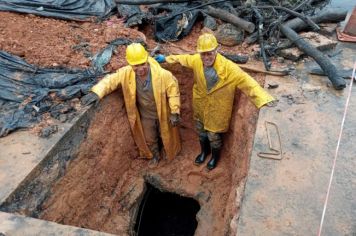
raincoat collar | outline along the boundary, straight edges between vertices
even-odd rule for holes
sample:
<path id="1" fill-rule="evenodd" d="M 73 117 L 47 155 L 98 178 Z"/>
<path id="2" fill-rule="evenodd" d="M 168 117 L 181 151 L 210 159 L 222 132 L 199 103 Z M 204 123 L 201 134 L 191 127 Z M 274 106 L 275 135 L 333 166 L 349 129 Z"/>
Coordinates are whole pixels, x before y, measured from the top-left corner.
<path id="1" fill-rule="evenodd" d="M 218 89 L 224 86 L 224 81 L 228 78 L 223 74 L 225 73 L 223 63 L 223 56 L 219 53 L 217 53 L 214 64 L 213 63 L 213 68 L 215 69 L 219 79 L 215 85 L 208 91 L 207 90 L 207 94 L 211 94 L 212 93 Z M 206 86 L 206 83 L 205 84 Z"/>

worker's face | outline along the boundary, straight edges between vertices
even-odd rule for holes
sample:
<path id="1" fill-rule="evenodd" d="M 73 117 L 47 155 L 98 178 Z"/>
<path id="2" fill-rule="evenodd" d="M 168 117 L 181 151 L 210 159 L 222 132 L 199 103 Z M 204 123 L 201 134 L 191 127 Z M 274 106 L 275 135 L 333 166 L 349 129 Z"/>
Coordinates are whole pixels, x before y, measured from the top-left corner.
<path id="1" fill-rule="evenodd" d="M 131 65 L 136 75 L 140 77 L 144 77 L 148 75 L 149 69 L 149 65 L 146 61 L 145 63 L 137 65 Z"/>
<path id="2" fill-rule="evenodd" d="M 204 52 L 200 53 L 201 58 L 203 62 L 204 67 L 210 67 L 214 65 L 212 64 L 214 64 L 217 52 L 216 48 L 215 50 L 207 52 Z"/>

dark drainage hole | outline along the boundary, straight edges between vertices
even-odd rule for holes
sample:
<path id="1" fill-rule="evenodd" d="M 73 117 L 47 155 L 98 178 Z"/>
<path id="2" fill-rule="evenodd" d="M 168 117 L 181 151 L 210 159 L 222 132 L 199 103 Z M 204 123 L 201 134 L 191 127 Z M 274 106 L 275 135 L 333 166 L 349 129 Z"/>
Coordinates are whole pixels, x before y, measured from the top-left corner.
<path id="1" fill-rule="evenodd" d="M 185 197 L 172 193 L 166 192 L 162 192 L 156 188 L 149 184 L 147 184 L 147 190 L 143 199 L 140 205 L 140 208 L 137 217 L 135 228 L 136 235 L 141 236 L 189 236 L 194 235 L 197 225 L 196 215 L 200 208 L 199 203 L 194 199 Z"/>

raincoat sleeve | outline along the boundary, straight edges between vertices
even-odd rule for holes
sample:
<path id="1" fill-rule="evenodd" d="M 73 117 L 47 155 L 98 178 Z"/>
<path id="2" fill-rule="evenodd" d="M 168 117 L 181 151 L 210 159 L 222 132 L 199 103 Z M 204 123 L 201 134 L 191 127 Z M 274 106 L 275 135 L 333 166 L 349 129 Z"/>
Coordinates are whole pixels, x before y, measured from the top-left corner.
<path id="1" fill-rule="evenodd" d="M 246 95 L 250 98 L 257 108 L 260 108 L 265 105 L 269 102 L 276 100 L 262 88 L 253 78 L 241 69 L 238 65 L 231 63 L 228 68 L 229 72 L 230 72 L 229 76 L 233 76 L 236 83 L 237 88 L 239 89 Z"/>
<path id="2" fill-rule="evenodd" d="M 119 69 L 116 73 L 110 74 L 106 76 L 100 81 L 95 85 L 92 87 L 91 91 L 97 94 L 100 98 L 101 99 L 105 96 L 117 89 L 120 85 L 121 83 L 121 79 L 123 76 Z"/>
<path id="3" fill-rule="evenodd" d="M 167 95 L 170 109 L 172 114 L 176 113 L 177 114 L 181 113 L 180 112 L 180 95 L 178 83 L 175 77 L 172 75 L 168 82 L 166 90 Z"/>
<path id="4" fill-rule="evenodd" d="M 171 63 L 180 63 L 182 66 L 187 67 L 193 69 L 193 59 L 195 55 L 183 54 L 185 55 L 171 55 L 166 57 L 166 62 Z"/>

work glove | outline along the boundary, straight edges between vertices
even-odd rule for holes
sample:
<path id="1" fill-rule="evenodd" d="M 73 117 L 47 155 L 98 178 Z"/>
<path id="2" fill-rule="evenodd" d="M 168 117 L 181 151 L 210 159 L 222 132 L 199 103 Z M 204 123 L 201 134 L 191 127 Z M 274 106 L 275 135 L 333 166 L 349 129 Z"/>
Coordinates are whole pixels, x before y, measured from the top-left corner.
<path id="1" fill-rule="evenodd" d="M 171 114 L 169 120 L 170 118 L 170 124 L 171 122 L 172 126 L 177 126 L 180 122 L 181 119 L 180 118 L 179 114 L 175 113 L 173 114 Z"/>
<path id="2" fill-rule="evenodd" d="M 160 54 L 156 56 L 155 59 L 157 62 L 162 63 L 166 61 L 165 56 L 161 54 Z"/>
<path id="3" fill-rule="evenodd" d="M 100 99 L 98 95 L 93 92 L 89 92 L 88 94 L 81 98 L 81 104 L 85 106 L 87 106 L 93 103 L 97 104 L 98 103 Z"/>

